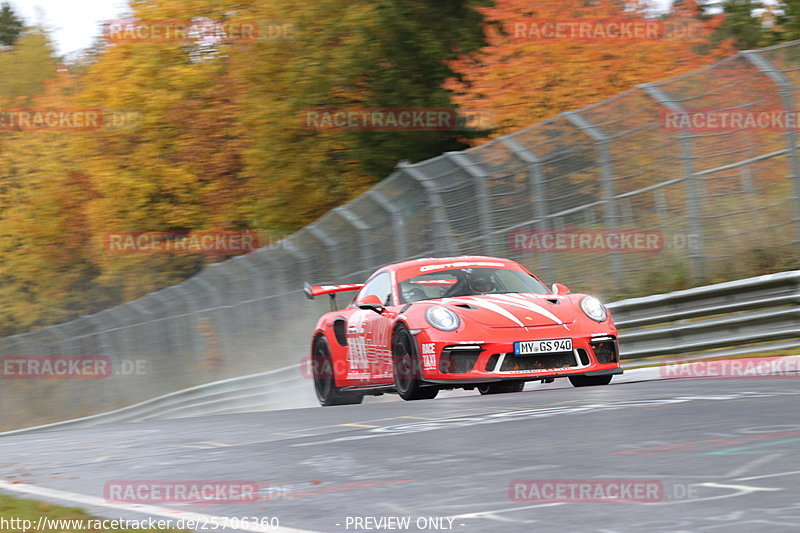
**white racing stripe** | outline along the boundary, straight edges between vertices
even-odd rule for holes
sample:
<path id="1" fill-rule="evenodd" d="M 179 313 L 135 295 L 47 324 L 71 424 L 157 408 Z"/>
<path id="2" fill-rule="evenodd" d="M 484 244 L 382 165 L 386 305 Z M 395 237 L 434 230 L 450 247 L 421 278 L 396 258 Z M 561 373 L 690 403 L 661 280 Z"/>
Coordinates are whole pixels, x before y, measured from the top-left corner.
<path id="1" fill-rule="evenodd" d="M 525 327 L 523 323 L 513 314 L 496 303 L 486 299 L 480 298 L 461 298 L 471 304 L 493 311 L 507 318 L 522 327 Z"/>
<path id="2" fill-rule="evenodd" d="M 540 306 L 524 299 L 519 299 L 503 294 L 493 294 L 480 297 L 467 297 L 447 298 L 443 299 L 443 304 L 465 302 L 494 312 L 501 315 L 522 327 L 526 327 L 514 314 L 502 306 L 512 305 L 538 314 L 553 321 L 554 324 L 563 325 L 563 322 L 556 316 Z"/>
<path id="3" fill-rule="evenodd" d="M 497 294 L 492 296 L 535 312 L 552 320 L 557 324 L 564 324 L 558 317 L 542 307 L 520 296 L 516 297 L 508 294 Z"/>
<path id="4" fill-rule="evenodd" d="M 87 506 L 98 506 L 122 511 L 139 513 L 154 517 L 168 518 L 176 521 L 180 519 L 208 524 L 224 524 L 227 517 L 227 525 L 225 529 L 266 533 L 319 533 L 314 531 L 280 526 L 274 527 L 258 524 L 244 524 L 230 517 L 217 516 L 155 506 L 151 505 L 110 503 L 102 498 L 26 484 L 13 484 L 6 481 L 0 480 L 0 490 L 45 498 L 50 498 Z M 240 527 L 231 527 L 235 523 Z"/>

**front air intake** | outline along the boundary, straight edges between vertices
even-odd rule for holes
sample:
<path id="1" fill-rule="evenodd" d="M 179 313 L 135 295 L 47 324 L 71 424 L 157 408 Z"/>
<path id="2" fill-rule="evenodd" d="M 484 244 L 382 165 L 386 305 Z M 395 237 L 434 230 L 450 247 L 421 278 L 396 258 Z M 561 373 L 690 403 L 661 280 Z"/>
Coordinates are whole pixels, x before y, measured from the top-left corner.
<path id="1" fill-rule="evenodd" d="M 457 373 L 464 373 L 471 372 L 474 368 L 478 358 L 483 349 L 479 346 L 458 345 L 445 347 L 442 351 L 439 361 L 439 371 L 444 374 Z"/>

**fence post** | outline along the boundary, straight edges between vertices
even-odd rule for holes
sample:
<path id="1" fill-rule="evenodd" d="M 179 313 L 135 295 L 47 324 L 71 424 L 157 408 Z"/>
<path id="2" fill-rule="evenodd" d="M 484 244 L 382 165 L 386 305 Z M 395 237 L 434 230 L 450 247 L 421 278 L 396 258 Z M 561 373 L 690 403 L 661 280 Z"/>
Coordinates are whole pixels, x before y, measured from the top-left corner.
<path id="1" fill-rule="evenodd" d="M 179 357 L 180 341 L 179 333 L 176 328 L 171 328 L 169 323 L 173 317 L 169 315 L 169 307 L 164 292 L 171 287 L 159 291 L 150 293 L 148 296 L 158 305 L 161 311 L 161 318 L 156 319 L 161 323 L 161 328 L 165 336 L 168 340 L 167 345 L 169 348 L 169 357 Z"/>
<path id="2" fill-rule="evenodd" d="M 702 224 L 702 218 L 696 188 L 696 178 L 693 160 L 693 147 L 691 139 L 687 131 L 681 131 L 679 137 L 681 148 L 681 158 L 683 162 L 687 216 L 689 222 L 690 230 L 696 239 L 695 246 L 689 247 L 689 256 L 692 281 L 697 284 L 705 278 L 705 236 Z M 679 103 L 673 100 L 658 86 L 654 84 L 643 84 L 639 86 L 649 96 L 668 111 L 679 113 L 687 113 L 686 109 Z"/>
<path id="3" fill-rule="evenodd" d="M 351 211 L 345 205 L 333 209 L 333 212 L 338 215 L 355 229 L 358 234 L 360 247 L 361 265 L 364 271 L 370 270 L 375 262 L 370 249 L 370 241 L 369 239 L 371 227 L 361 218 Z"/>
<path id="4" fill-rule="evenodd" d="M 416 168 L 406 161 L 402 161 L 396 166 L 404 173 L 416 181 L 424 188 L 427 193 L 433 216 L 434 228 L 433 226 L 434 244 L 434 249 L 437 253 L 452 254 L 454 250 L 453 235 L 452 229 L 439 193 L 434 185 L 429 178 Z"/>
<path id="5" fill-rule="evenodd" d="M 468 160 L 467 156 L 462 153 L 454 152 L 448 152 L 444 155 L 458 167 L 469 175 L 473 181 L 476 191 L 476 197 L 478 204 L 479 216 L 484 243 L 485 254 L 491 256 L 496 255 L 496 249 L 492 233 L 493 229 L 491 202 L 489 198 L 486 186 L 487 173 L 475 164 Z"/>
<path id="6" fill-rule="evenodd" d="M 96 355 L 102 355 L 110 358 L 113 360 L 114 349 L 108 338 L 107 331 L 101 324 L 101 320 L 98 314 L 86 315 L 87 321 L 91 324 L 95 332 L 95 335 L 98 340 L 98 345 L 101 347 L 102 353 Z"/>
<path id="7" fill-rule="evenodd" d="M 226 363 L 235 363 L 234 358 L 238 356 L 236 322 L 234 318 L 234 304 L 226 302 L 226 296 L 230 297 L 232 293 L 233 282 L 226 264 L 220 263 L 212 263 L 197 277 L 200 284 L 204 285 L 209 293 L 213 293 L 217 305 L 216 314 L 220 319 L 221 330 L 219 334 L 222 349 L 226 359 Z M 217 276 L 217 281 L 222 280 L 222 285 L 203 278 L 204 275 L 210 277 Z"/>
<path id="8" fill-rule="evenodd" d="M 784 107 L 787 112 L 796 113 L 794 93 L 795 89 L 790 80 L 756 49 L 738 52 L 779 87 L 778 91 Z M 797 128 L 787 128 L 786 132 L 791 172 L 791 178 L 794 196 L 793 200 L 794 214 L 795 238 L 796 244 L 800 248 L 800 162 L 797 151 Z"/>
<path id="9" fill-rule="evenodd" d="M 187 314 L 191 316 L 194 323 L 194 327 L 189 328 L 189 340 L 191 344 L 191 349 L 194 360 L 194 365 L 190 368 L 194 369 L 195 366 L 205 359 L 206 349 L 200 330 L 198 329 L 200 325 L 200 309 L 190 291 L 191 279 L 175 286 L 175 292 L 182 301 L 184 306 L 187 310 Z"/>
<path id="10" fill-rule="evenodd" d="M 318 222 L 310 225 L 306 228 L 309 233 L 322 243 L 328 250 L 329 255 L 332 259 L 332 263 L 333 270 L 332 274 L 337 282 L 345 278 L 349 269 L 347 266 L 346 261 L 341 255 L 341 250 L 338 241 L 332 237 L 325 231 L 320 228 Z"/>
<path id="11" fill-rule="evenodd" d="M 395 241 L 395 260 L 400 261 L 408 259 L 408 251 L 404 218 L 402 214 L 376 187 L 367 191 L 367 195 L 380 207 L 386 211 L 390 215 Z"/>
<path id="12" fill-rule="evenodd" d="M 619 230 L 619 217 L 613 180 L 613 172 L 609 149 L 610 138 L 598 128 L 577 112 L 568 112 L 563 114 L 571 124 L 589 136 L 592 140 L 600 162 L 601 178 L 601 188 L 603 196 L 605 226 L 613 231 Z M 620 253 L 613 250 L 610 255 L 612 270 L 612 277 L 617 285 L 622 285 L 622 263 Z"/>
<path id="13" fill-rule="evenodd" d="M 543 231 L 548 231 L 551 227 L 548 213 L 546 193 L 544 187 L 544 178 L 542 170 L 542 160 L 528 149 L 524 147 L 511 137 L 504 137 L 499 140 L 511 150 L 515 157 L 528 166 L 528 179 L 531 192 L 534 197 L 533 203 L 536 226 Z M 541 277 L 553 282 L 554 272 L 552 262 L 552 256 L 548 253 L 542 253 Z"/>

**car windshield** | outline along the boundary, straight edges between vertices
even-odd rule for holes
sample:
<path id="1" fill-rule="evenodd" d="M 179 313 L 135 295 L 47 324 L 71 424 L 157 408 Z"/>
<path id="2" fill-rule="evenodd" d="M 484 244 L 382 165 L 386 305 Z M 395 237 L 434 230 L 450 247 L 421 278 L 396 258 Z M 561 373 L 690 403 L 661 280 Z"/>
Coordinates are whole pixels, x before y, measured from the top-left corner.
<path id="1" fill-rule="evenodd" d="M 534 277 L 524 272 L 513 270 L 494 268 L 459 268 L 422 274 L 408 279 L 399 283 L 399 291 L 402 303 L 409 303 L 424 300 L 448 297 L 467 296 L 483 294 L 514 293 L 534 293 L 543 294 L 549 292 L 545 286 Z"/>

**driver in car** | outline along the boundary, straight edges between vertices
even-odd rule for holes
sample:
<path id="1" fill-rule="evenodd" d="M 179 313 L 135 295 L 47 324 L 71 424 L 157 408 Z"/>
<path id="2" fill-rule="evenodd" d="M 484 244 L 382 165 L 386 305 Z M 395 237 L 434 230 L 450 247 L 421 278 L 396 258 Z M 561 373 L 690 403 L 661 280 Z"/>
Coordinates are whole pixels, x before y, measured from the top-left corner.
<path id="1" fill-rule="evenodd" d="M 468 283 L 474 294 L 482 294 L 491 293 L 496 291 L 496 287 L 492 279 L 491 273 L 483 273 L 478 270 L 472 273 L 468 278 Z"/>

